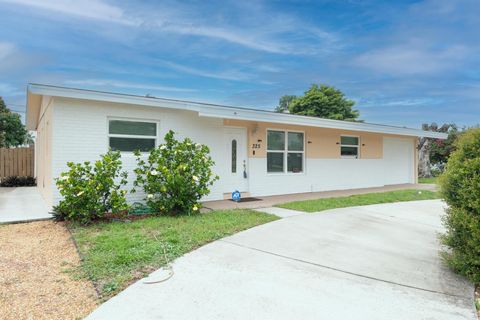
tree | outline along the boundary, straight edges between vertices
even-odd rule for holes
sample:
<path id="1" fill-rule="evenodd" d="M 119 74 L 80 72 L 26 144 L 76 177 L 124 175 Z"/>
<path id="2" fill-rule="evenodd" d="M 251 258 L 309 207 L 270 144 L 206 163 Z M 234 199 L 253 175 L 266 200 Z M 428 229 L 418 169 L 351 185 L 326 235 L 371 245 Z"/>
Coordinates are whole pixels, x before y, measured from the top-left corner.
<path id="1" fill-rule="evenodd" d="M 450 124 L 448 130 L 447 129 L 448 136 L 446 140 L 436 139 L 432 140 L 431 144 L 430 153 L 430 159 L 432 166 L 437 167 L 443 169 L 445 166 L 451 153 L 455 150 L 455 143 L 462 131 L 458 129 L 457 125 L 453 124 Z"/>
<path id="2" fill-rule="evenodd" d="M 303 115 L 337 120 L 358 121 L 359 113 L 358 111 L 353 109 L 355 103 L 353 100 L 347 99 L 341 91 L 333 87 L 321 84 L 320 86 L 313 84 L 302 96 L 294 98 L 288 106 L 289 113 Z"/>
<path id="3" fill-rule="evenodd" d="M 438 147 L 444 143 L 439 140 L 423 137 L 419 141 L 418 147 L 419 153 L 418 172 L 420 177 L 432 177 L 432 158 L 435 159 L 434 162 L 436 164 L 441 162 L 445 163 L 447 160 L 449 154 L 453 149 L 454 136 L 452 136 L 453 141 L 449 141 L 449 145 L 448 150 L 440 150 Z M 427 123 L 422 124 L 422 129 L 426 131 L 444 132 L 449 132 L 449 130 L 456 130 L 456 126 L 452 124 L 445 124 L 440 127 L 435 123 L 427 124 Z"/>
<path id="4" fill-rule="evenodd" d="M 27 135 L 27 131 L 21 121 L 20 115 L 12 112 L 7 107 L 3 99 L 0 96 L 0 147 L 12 147 L 16 146 L 21 145 L 26 142 Z"/>
<path id="5" fill-rule="evenodd" d="M 279 105 L 275 108 L 275 112 L 280 113 L 288 112 L 289 111 L 289 107 L 293 100 L 294 101 L 297 97 L 294 95 L 283 95 L 279 100 Z"/>

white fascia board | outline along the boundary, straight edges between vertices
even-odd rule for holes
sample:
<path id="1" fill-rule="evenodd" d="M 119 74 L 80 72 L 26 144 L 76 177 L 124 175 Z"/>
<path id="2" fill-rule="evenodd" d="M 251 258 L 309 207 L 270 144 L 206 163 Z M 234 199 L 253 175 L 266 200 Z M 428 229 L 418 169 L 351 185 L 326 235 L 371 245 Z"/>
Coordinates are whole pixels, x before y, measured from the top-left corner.
<path id="1" fill-rule="evenodd" d="M 29 84 L 28 91 L 33 94 L 98 101 L 146 106 L 164 108 L 178 109 L 198 112 L 199 116 L 229 119 L 233 119 L 284 124 L 327 128 L 345 130 L 369 132 L 441 139 L 446 139 L 448 135 L 443 133 L 407 128 L 375 124 L 343 121 L 318 118 L 251 109 L 231 107 L 161 98 L 146 97 L 131 95 L 87 90 L 34 84 Z"/>
<path id="2" fill-rule="evenodd" d="M 129 104 L 158 107 L 180 109 L 189 110 L 188 106 L 189 103 L 180 101 L 165 99 L 146 97 L 124 94 L 120 94 L 87 90 L 49 86 L 34 84 L 30 84 L 28 89 L 31 93 L 39 95 L 47 95 L 64 98 L 78 99 L 98 101 L 116 103 Z"/>
<path id="3" fill-rule="evenodd" d="M 442 139 L 446 139 L 448 135 L 444 133 L 420 130 L 416 129 L 398 127 L 365 123 L 343 121 L 323 119 L 319 119 L 311 117 L 298 116 L 285 114 L 280 114 L 258 112 L 247 110 L 221 110 L 224 112 L 216 112 L 200 111 L 199 116 L 242 120 L 264 122 L 305 126 L 327 128 L 343 130 L 368 132 L 388 134 Z"/>

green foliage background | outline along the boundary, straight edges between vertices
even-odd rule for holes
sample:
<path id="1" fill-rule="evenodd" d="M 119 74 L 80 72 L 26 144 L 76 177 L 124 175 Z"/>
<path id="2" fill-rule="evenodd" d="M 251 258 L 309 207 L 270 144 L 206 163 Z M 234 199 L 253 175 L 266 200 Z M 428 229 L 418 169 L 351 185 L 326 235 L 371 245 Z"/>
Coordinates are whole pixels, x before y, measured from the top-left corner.
<path id="1" fill-rule="evenodd" d="M 0 147 L 13 147 L 21 145 L 25 143 L 27 139 L 27 131 L 21 121 L 20 115 L 11 112 L 7 107 L 3 99 L 0 96 Z"/>

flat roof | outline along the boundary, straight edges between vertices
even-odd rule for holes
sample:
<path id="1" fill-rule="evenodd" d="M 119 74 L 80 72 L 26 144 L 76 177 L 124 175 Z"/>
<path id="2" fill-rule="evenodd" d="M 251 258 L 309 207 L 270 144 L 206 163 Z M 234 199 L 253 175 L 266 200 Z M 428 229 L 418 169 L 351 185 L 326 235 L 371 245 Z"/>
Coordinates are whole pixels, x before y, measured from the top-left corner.
<path id="1" fill-rule="evenodd" d="M 289 114 L 251 108 L 227 106 L 209 103 L 189 101 L 165 98 L 118 93 L 40 84 L 30 83 L 27 88 L 27 106 L 26 119 L 27 129 L 36 130 L 41 106 L 42 96 L 58 97 L 127 104 L 141 106 L 186 110 L 198 112 L 198 116 L 252 121 L 327 128 L 356 131 L 423 137 L 442 139 L 446 139 L 448 135 L 444 133 L 428 131 L 404 127 L 369 123 L 326 119 L 322 118 Z"/>

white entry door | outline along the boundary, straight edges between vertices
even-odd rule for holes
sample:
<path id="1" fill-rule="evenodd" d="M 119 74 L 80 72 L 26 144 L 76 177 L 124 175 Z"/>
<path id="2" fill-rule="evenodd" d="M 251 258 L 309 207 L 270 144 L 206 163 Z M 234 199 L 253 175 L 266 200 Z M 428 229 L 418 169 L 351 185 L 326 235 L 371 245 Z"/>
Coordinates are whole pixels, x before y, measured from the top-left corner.
<path id="1" fill-rule="evenodd" d="M 248 192 L 248 175 L 247 142 L 247 134 L 245 128 L 241 128 L 225 127 L 225 148 L 226 174 L 224 178 L 224 193 L 230 193 L 237 190 L 241 192 Z"/>

